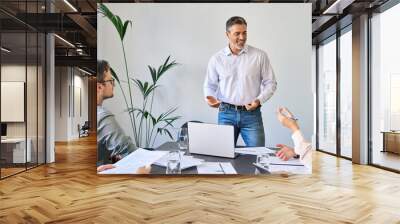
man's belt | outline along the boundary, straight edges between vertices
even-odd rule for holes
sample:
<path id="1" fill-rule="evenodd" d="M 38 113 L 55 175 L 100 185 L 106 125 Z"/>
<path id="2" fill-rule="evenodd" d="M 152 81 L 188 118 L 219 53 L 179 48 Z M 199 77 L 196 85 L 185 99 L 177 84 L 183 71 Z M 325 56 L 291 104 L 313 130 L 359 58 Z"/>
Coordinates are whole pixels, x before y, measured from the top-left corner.
<path id="1" fill-rule="evenodd" d="M 244 111 L 247 111 L 246 107 L 243 105 L 235 105 L 223 102 L 220 104 L 224 105 L 224 106 L 229 108 L 232 109 Z"/>

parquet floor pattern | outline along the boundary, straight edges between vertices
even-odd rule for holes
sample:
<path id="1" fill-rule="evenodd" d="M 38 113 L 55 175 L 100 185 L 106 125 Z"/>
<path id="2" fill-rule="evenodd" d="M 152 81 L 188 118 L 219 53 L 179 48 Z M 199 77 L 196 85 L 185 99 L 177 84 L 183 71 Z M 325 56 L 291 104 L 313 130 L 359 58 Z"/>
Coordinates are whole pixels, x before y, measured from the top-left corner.
<path id="1" fill-rule="evenodd" d="M 171 177 L 159 176 L 98 176 L 95 171 L 96 149 L 96 137 L 91 137 L 68 143 L 57 143 L 56 148 L 56 163 L 42 166 L 0 181 L 0 223 L 153 223 L 303 223 L 400 223 L 400 175 L 372 167 L 355 165 L 348 161 L 318 152 L 314 156 L 313 174 L 307 176 L 299 175 L 243 176 L 228 177 L 202 176 Z"/>

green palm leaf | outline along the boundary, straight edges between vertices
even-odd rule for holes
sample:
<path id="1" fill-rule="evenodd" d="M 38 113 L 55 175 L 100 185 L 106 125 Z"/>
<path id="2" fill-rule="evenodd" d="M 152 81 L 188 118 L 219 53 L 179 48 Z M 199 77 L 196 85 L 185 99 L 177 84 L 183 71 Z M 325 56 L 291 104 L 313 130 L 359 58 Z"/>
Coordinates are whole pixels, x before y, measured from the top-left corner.
<path id="1" fill-rule="evenodd" d="M 100 14 L 102 14 L 111 21 L 117 31 L 119 35 L 121 40 L 123 40 L 125 36 L 128 25 L 131 24 L 132 26 L 132 21 L 130 20 L 123 22 L 122 21 L 120 17 L 116 15 L 114 15 L 108 7 L 102 3 L 100 3 L 99 6 L 99 10 Z"/>
<path id="2" fill-rule="evenodd" d="M 169 130 L 165 128 L 159 128 L 157 129 L 157 133 L 158 133 L 162 135 L 166 134 L 167 135 L 171 138 L 169 139 L 173 139 L 173 137 Z"/>
<path id="3" fill-rule="evenodd" d="M 170 56 L 168 56 L 163 65 L 159 66 L 157 70 L 149 65 L 148 66 L 150 73 L 152 77 L 153 83 L 157 83 L 157 82 L 165 72 L 166 72 L 173 67 L 179 65 L 175 61 L 169 62 L 170 58 Z"/>
<path id="4" fill-rule="evenodd" d="M 111 73 L 114 79 L 120 84 L 120 81 L 118 76 L 114 70 L 112 70 L 114 69 L 110 67 Z"/>

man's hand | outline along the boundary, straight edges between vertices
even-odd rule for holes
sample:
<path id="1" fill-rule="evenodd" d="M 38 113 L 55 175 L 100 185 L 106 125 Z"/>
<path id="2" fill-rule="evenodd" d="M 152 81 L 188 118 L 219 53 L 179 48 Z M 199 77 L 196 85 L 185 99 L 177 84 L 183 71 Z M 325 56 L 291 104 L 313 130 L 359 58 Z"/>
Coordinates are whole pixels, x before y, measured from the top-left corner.
<path id="1" fill-rule="evenodd" d="M 207 95 L 206 100 L 209 106 L 216 108 L 218 108 L 221 102 L 217 100 L 217 99 L 212 96 L 208 96 Z"/>
<path id="2" fill-rule="evenodd" d="M 260 101 L 258 99 L 254 100 L 252 103 L 245 105 L 245 106 L 247 110 L 247 111 L 251 111 L 256 109 L 260 104 Z"/>
<path id="3" fill-rule="evenodd" d="M 114 168 L 116 167 L 112 165 L 114 164 L 105 164 L 107 165 L 102 165 L 98 167 L 97 168 L 97 172 L 102 172 L 102 171 Z"/>
<path id="4" fill-rule="evenodd" d="M 150 165 L 146 165 L 148 166 L 139 167 L 136 172 L 136 174 L 149 174 L 151 171 L 151 167 Z"/>
<path id="5" fill-rule="evenodd" d="M 286 161 L 292 158 L 296 155 L 294 149 L 282 144 L 277 144 L 276 146 L 280 148 L 281 148 L 276 154 L 276 156 L 280 158 L 282 160 Z"/>
<path id="6" fill-rule="evenodd" d="M 277 111 L 277 117 L 280 123 L 284 126 L 288 128 L 293 132 L 294 132 L 300 129 L 297 123 L 294 119 L 294 117 L 292 113 L 284 107 L 279 107 Z"/>

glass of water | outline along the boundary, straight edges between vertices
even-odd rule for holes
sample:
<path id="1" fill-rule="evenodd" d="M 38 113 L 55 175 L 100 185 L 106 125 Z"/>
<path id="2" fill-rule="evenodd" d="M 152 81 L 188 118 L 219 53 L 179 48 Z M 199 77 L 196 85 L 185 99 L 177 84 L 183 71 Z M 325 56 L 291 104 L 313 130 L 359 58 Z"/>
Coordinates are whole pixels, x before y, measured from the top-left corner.
<path id="1" fill-rule="evenodd" d="M 267 153 L 262 152 L 257 155 L 257 159 L 256 163 L 259 165 L 268 169 L 269 167 L 270 162 L 269 159 L 269 154 Z"/>
<path id="2" fill-rule="evenodd" d="M 167 163 L 166 174 L 181 174 L 181 155 L 179 150 L 173 150 L 175 151 L 170 151 L 168 155 L 168 159 Z"/>
<path id="3" fill-rule="evenodd" d="M 188 129 L 186 128 L 180 128 L 179 130 L 178 128 L 177 141 L 178 145 L 180 150 L 186 150 L 188 147 Z"/>

